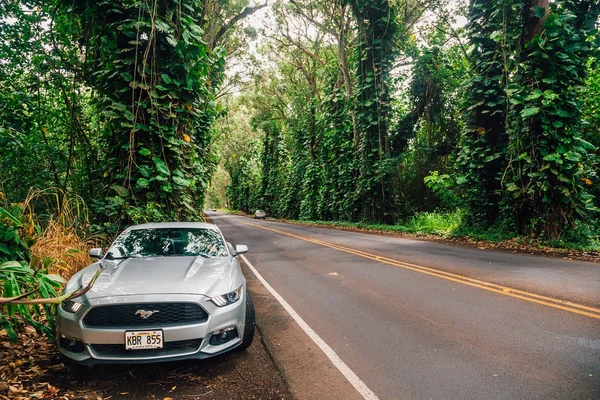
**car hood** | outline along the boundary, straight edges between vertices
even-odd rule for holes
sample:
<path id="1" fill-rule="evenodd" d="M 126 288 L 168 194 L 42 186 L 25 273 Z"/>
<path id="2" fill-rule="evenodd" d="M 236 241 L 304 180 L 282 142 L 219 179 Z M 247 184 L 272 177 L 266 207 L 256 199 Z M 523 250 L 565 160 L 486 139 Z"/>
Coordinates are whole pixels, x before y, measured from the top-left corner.
<path id="1" fill-rule="evenodd" d="M 237 269 L 235 267 L 236 261 L 233 257 L 211 258 L 179 256 L 169 257 L 148 257 L 109 261 L 101 261 L 107 267 L 100 275 L 91 290 L 86 293 L 85 297 L 89 299 L 102 297 L 144 294 L 199 294 L 211 297 L 215 295 L 223 294 L 235 289 L 233 285 L 236 280 Z M 100 266 L 100 263 L 95 263 L 80 272 L 73 277 L 67 286 L 68 291 L 88 284 Z"/>

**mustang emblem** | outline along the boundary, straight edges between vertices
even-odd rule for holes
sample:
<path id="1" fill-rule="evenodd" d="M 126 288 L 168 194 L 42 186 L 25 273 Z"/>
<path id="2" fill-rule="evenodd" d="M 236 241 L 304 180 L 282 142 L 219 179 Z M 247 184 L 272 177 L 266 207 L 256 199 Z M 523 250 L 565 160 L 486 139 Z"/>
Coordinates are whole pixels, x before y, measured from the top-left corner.
<path id="1" fill-rule="evenodd" d="M 147 319 L 152 315 L 159 312 L 159 310 L 150 311 L 140 309 L 136 311 L 135 315 L 140 315 L 141 318 L 146 319 Z"/>

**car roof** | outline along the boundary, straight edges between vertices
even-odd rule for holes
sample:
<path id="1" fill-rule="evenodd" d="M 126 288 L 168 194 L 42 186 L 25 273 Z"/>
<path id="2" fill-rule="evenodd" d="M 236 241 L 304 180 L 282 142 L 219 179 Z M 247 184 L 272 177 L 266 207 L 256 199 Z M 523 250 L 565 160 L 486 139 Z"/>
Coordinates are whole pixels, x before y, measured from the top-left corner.
<path id="1" fill-rule="evenodd" d="M 159 223 L 149 223 L 131 226 L 127 230 L 151 229 L 172 228 L 190 228 L 207 229 L 218 230 L 218 227 L 214 224 L 205 223 L 201 222 L 161 222 Z"/>

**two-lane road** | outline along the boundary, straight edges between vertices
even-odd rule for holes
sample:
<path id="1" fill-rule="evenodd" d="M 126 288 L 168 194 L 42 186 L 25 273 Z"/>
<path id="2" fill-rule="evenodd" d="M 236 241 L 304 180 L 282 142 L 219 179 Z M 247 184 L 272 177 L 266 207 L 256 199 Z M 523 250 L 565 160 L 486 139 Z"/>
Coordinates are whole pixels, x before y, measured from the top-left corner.
<path id="1" fill-rule="evenodd" d="M 228 240 L 235 244 L 247 244 L 250 250 L 246 257 L 267 281 L 380 399 L 600 399 L 600 265 L 480 250 L 433 243 L 286 224 L 270 221 L 254 221 L 244 217 L 212 213 L 210 217 L 221 229 Z"/>

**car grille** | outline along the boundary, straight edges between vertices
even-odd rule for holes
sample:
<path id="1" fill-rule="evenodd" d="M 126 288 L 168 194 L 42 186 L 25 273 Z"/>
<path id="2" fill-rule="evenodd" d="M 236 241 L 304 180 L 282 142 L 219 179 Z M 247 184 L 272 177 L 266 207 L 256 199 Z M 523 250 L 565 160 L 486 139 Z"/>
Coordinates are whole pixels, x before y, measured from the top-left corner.
<path id="1" fill-rule="evenodd" d="M 193 303 L 142 303 L 140 304 L 129 304 L 100 306 L 92 308 L 84 317 L 83 322 L 85 327 L 102 328 L 161 327 L 186 325 L 206 322 L 208 318 L 206 311 L 198 305 Z M 159 311 L 154 313 L 146 319 L 142 318 L 140 314 L 139 310 L 150 311 Z"/>
<path id="2" fill-rule="evenodd" d="M 90 345 L 91 349 L 97 356 L 104 357 L 108 357 L 125 358 L 129 357 L 133 358 L 142 357 L 155 357 L 174 356 L 188 354 L 198 351 L 202 342 L 202 339 L 193 339 L 189 340 L 170 342 L 165 342 L 163 349 L 151 349 L 129 350 L 125 350 L 125 344 L 94 344 Z"/>

